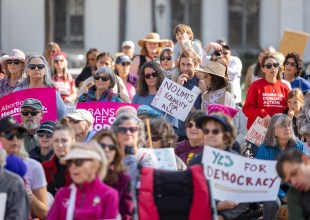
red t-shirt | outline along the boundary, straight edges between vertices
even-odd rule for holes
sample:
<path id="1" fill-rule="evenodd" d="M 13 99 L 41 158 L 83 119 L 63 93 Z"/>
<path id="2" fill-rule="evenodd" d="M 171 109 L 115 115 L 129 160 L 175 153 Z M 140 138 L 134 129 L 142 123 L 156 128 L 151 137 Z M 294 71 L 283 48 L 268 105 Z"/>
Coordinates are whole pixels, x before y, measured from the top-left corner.
<path id="1" fill-rule="evenodd" d="M 283 113 L 287 106 L 287 96 L 290 90 L 287 85 L 278 80 L 274 84 L 269 82 L 264 79 L 260 79 L 254 82 L 253 82 L 249 89 L 245 102 L 243 109 L 244 114 L 246 115 L 248 119 L 247 128 L 249 129 L 255 120 L 257 116 L 263 118 L 268 115 L 271 117 L 277 113 Z"/>

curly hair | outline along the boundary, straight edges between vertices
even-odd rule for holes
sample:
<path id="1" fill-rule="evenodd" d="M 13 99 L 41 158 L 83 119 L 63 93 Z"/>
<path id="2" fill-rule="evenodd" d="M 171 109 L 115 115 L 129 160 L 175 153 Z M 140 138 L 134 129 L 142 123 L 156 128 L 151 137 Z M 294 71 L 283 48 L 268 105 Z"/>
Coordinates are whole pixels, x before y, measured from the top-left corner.
<path id="1" fill-rule="evenodd" d="M 146 83 L 144 75 L 145 74 L 144 72 L 147 67 L 151 68 L 158 74 L 157 81 L 156 89 L 158 90 L 165 77 L 163 72 L 160 66 L 157 62 L 153 61 L 149 61 L 149 62 L 144 63 L 140 69 L 139 74 L 139 76 L 137 84 L 137 94 L 144 97 L 148 95 L 149 93 L 149 89 Z"/>
<path id="2" fill-rule="evenodd" d="M 302 59 L 300 58 L 299 54 L 298 54 L 294 52 L 295 53 L 289 53 L 287 54 L 283 63 L 284 66 L 287 62 L 289 58 L 290 58 L 294 59 L 296 66 L 296 70 L 297 70 L 295 74 L 296 77 L 301 75 L 302 71 L 303 65 Z"/>

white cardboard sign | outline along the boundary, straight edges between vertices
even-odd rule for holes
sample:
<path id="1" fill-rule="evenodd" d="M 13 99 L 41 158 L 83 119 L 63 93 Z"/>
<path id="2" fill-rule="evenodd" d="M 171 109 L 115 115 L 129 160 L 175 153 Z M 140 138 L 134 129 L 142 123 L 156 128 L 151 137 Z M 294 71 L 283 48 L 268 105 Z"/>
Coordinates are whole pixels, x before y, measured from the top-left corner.
<path id="1" fill-rule="evenodd" d="M 157 169 L 164 170 L 176 171 L 177 169 L 176 161 L 175 157 L 174 150 L 173 148 L 164 148 L 154 149 L 148 148 L 140 148 L 139 151 L 144 152 L 151 153 L 155 155 L 157 159 Z"/>
<path id="2" fill-rule="evenodd" d="M 268 129 L 264 126 L 264 122 L 262 118 L 258 117 L 257 117 L 246 134 L 245 137 L 246 140 L 258 146 L 259 146 L 263 143 L 267 130 Z"/>

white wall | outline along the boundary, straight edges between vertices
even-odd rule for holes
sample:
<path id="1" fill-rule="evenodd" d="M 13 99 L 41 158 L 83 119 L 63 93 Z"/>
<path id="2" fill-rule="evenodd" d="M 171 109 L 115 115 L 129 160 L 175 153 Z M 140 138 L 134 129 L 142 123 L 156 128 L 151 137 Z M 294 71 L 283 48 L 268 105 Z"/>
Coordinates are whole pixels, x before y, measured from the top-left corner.
<path id="1" fill-rule="evenodd" d="M 15 48 L 19 49 L 28 54 L 42 54 L 45 46 L 44 43 L 45 36 L 44 33 L 44 0 L 29 0 L 25 1 L 17 0 L 2 0 L 1 11 L 1 44 L 3 52 L 8 52 Z"/>

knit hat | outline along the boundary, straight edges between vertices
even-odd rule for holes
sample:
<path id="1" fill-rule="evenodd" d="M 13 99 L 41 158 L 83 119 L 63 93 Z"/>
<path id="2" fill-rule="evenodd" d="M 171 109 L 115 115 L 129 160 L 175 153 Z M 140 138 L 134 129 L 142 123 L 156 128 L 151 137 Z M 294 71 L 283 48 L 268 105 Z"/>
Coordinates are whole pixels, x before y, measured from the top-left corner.
<path id="1" fill-rule="evenodd" d="M 156 117 L 162 117 L 162 115 L 158 112 L 149 106 L 147 105 L 142 105 L 138 107 L 137 110 L 137 115 L 150 115 Z"/>
<path id="2" fill-rule="evenodd" d="M 224 114 L 230 116 L 228 117 L 232 118 L 237 114 L 238 110 L 230 107 L 219 104 L 209 104 L 207 108 L 208 108 L 208 114 L 219 112 L 224 113 Z"/>

